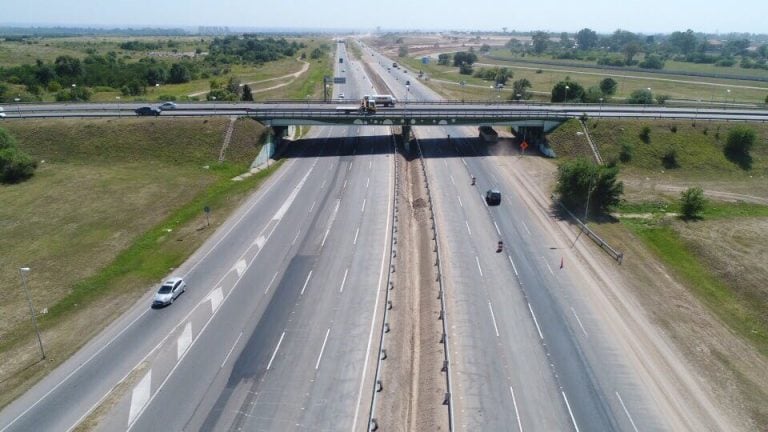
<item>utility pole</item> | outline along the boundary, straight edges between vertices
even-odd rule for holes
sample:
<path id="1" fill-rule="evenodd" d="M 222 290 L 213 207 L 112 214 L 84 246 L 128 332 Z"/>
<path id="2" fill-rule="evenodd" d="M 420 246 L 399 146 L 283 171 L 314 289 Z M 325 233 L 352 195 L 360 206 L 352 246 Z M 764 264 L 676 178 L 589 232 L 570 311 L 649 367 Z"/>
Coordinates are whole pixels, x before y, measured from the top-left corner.
<path id="1" fill-rule="evenodd" d="M 23 267 L 19 269 L 19 270 L 22 281 L 22 285 L 27 299 L 31 315 L 31 319 L 36 332 L 39 348 L 41 353 L 42 359 L 45 359 L 46 357 L 41 339 L 40 332 L 37 324 L 36 317 L 33 305 L 28 291 L 27 284 L 25 276 L 31 269 L 28 267 Z"/>

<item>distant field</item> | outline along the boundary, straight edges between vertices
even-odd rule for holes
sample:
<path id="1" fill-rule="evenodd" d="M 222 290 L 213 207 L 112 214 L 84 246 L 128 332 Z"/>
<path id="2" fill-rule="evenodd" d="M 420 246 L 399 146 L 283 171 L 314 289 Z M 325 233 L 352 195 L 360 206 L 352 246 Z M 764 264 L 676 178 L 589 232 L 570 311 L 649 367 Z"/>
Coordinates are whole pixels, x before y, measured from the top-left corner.
<path id="1" fill-rule="evenodd" d="M 514 76 L 502 92 L 507 98 L 511 97 L 511 87 L 512 81 L 524 78 L 531 82 L 534 99 L 549 101 L 552 87 L 557 83 L 568 78 L 579 83 L 586 88 L 598 85 L 602 79 L 610 77 L 618 82 L 617 92 L 613 99 L 620 101 L 628 97 L 632 91 L 650 87 L 653 93 L 667 95 L 674 99 L 683 99 L 721 104 L 737 102 L 763 103 L 768 95 L 768 83 L 741 80 L 694 77 L 669 74 L 656 74 L 628 71 L 588 68 L 569 66 L 536 65 L 524 62 L 501 61 L 480 57 L 474 68 L 493 67 L 482 62 L 512 69 Z M 455 84 L 427 83 L 451 99 L 465 99 L 488 100 L 497 97 L 489 87 L 493 83 L 471 76 L 458 74 L 458 67 L 437 65 L 434 59 L 427 65 L 422 64 L 421 58 L 398 59 L 414 70 L 423 70 L 433 80 L 446 80 L 456 84 L 463 80 L 470 85 L 478 85 L 486 88 L 460 87 Z"/>
<path id="2" fill-rule="evenodd" d="M 10 401 L 20 391 L 62 361 L 128 307 L 154 283 L 192 254 L 249 192 L 263 180 L 265 174 L 235 183 L 230 178 L 245 171 L 260 149 L 263 126 L 249 119 L 238 120 L 223 164 L 217 161 L 229 118 L 174 119 L 127 119 L 117 120 L 83 120 L 13 121 L 0 125 L 17 137 L 20 147 L 41 162 L 33 178 L 23 184 L 0 187 L 0 236 L 3 240 L 3 252 L 0 256 L 0 307 L 0 351 L 4 360 L 0 367 L 0 407 Z M 48 311 L 39 317 L 49 361 L 35 365 L 36 346 L 19 280 L 18 267 L 30 266 L 29 286 L 36 309 Z M 211 228 L 206 230 L 202 207 L 212 207 Z"/>

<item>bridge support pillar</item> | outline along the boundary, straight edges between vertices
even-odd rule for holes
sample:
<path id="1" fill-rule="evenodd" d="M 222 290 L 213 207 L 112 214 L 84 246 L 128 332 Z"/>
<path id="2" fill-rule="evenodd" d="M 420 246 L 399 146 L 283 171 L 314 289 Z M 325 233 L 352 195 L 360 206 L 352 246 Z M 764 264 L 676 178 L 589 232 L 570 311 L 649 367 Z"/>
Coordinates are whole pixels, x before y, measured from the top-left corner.
<path id="1" fill-rule="evenodd" d="M 402 132 L 401 139 L 403 144 L 406 151 L 406 152 L 410 152 L 410 144 L 411 130 L 411 126 L 407 125 L 403 126 L 402 127 Z"/>
<path id="2" fill-rule="evenodd" d="M 283 139 L 285 136 L 288 128 L 285 126 L 271 126 L 267 136 L 267 141 L 266 145 L 268 145 L 270 149 L 270 153 L 269 156 L 271 157 L 280 150 L 281 150 Z"/>

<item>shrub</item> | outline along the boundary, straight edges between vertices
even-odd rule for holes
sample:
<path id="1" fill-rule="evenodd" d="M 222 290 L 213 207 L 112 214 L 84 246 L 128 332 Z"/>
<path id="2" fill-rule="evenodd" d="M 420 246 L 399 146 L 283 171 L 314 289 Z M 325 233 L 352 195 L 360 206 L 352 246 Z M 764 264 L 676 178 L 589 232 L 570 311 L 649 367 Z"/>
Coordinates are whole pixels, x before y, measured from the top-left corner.
<path id="1" fill-rule="evenodd" d="M 724 149 L 724 153 L 727 159 L 737 164 L 744 169 L 750 169 L 752 162 L 750 151 L 755 142 L 756 135 L 754 130 L 745 126 L 736 126 L 729 131 Z"/>
<path id="2" fill-rule="evenodd" d="M 704 209 L 706 202 L 702 187 L 693 187 L 681 192 L 680 200 L 681 204 L 681 218 L 688 220 L 700 218 L 700 214 Z"/>
<path id="3" fill-rule="evenodd" d="M 677 133 L 677 131 L 678 129 L 676 125 L 672 125 L 671 127 L 670 125 L 670 131 L 673 133 Z"/>
<path id="4" fill-rule="evenodd" d="M 662 165 L 667 169 L 672 169 L 679 168 L 679 164 L 677 158 L 677 152 L 675 148 L 670 147 L 665 153 L 662 157 Z"/>
<path id="5" fill-rule="evenodd" d="M 4 129 L 0 129 L 0 183 L 18 183 L 32 176 L 37 165 L 35 161 L 25 153 L 19 150 L 13 136 L 7 133 Z"/>
<path id="6" fill-rule="evenodd" d="M 647 89 L 639 89 L 632 92 L 628 100 L 628 104 L 644 104 L 646 105 L 654 103 L 653 96 L 651 91 Z"/>
<path id="7" fill-rule="evenodd" d="M 607 211 L 619 203 L 623 192 L 623 183 L 617 181 L 619 169 L 616 165 L 606 166 L 601 166 L 590 162 L 583 158 L 579 158 L 564 162 L 558 169 L 556 190 L 560 196 L 560 200 L 568 207 L 583 206 L 589 196 L 589 210 L 595 210 L 600 212 Z"/>
<path id="8" fill-rule="evenodd" d="M 646 125 L 642 127 L 640 132 L 638 136 L 646 144 L 650 142 L 650 134 L 651 130 L 650 126 Z"/>
<path id="9" fill-rule="evenodd" d="M 633 156 L 634 150 L 633 146 L 628 143 L 623 143 L 619 155 L 619 160 L 623 163 L 627 163 L 631 162 Z"/>

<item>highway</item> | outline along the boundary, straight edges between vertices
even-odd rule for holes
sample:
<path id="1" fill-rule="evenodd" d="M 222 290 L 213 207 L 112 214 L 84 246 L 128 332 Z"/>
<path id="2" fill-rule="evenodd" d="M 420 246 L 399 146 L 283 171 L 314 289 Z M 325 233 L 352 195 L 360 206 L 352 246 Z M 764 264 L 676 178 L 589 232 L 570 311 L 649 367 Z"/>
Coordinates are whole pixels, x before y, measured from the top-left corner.
<path id="1" fill-rule="evenodd" d="M 286 163 L 174 274 L 185 277 L 189 288 L 171 307 L 150 310 L 151 289 L 123 316 L 50 375 L 0 413 L 0 431 L 70 431 L 93 413 L 98 430 L 256 430 L 366 430 L 371 399 L 391 241 L 394 148 L 390 128 L 383 126 L 314 127 L 308 136 L 284 147 Z M 434 201 L 443 266 L 449 322 L 451 398 L 456 430 L 565 431 L 636 431 L 670 430 L 681 424 L 694 431 L 712 427 L 708 419 L 670 419 L 665 400 L 655 398 L 666 387 L 650 388 L 648 376 L 663 380 L 625 338 L 633 335 L 615 321 L 616 311 L 606 309 L 594 286 L 598 283 L 576 260 L 551 214 L 531 194 L 512 156 L 498 157 L 476 141 L 476 128 L 436 126 L 414 129 L 424 154 Z M 410 74 L 385 69 L 392 61 L 376 53 L 367 59 L 394 95 L 410 104 L 389 111 L 453 110 Z M 8 118 L 42 116 L 121 116 L 134 105 L 92 104 L 60 105 L 5 106 Z M 188 105 L 161 115 L 231 115 L 260 109 L 317 112 L 334 109 L 332 105 L 288 103 L 274 104 Z M 347 84 L 334 86 L 334 98 L 342 91 L 351 102 L 372 91 L 371 77 L 339 47 L 344 63 L 335 65 L 336 76 L 346 75 Z M 592 107 L 602 113 L 688 116 L 692 111 L 641 107 Z M 713 110 L 711 114 L 744 119 L 766 115 L 762 110 Z M 481 194 L 491 186 L 502 191 L 502 205 L 488 208 Z M 582 106 L 543 105 L 544 109 L 581 116 Z M 461 106 L 491 113 L 501 106 Z M 504 109 L 526 111 L 533 106 L 504 104 Z M 504 240 L 503 252 L 496 252 L 497 240 Z M 477 185 L 470 185 L 470 175 L 477 176 Z"/>
<path id="2" fill-rule="evenodd" d="M 388 128 L 353 128 L 342 130 L 314 129 L 309 136 L 289 148 L 286 163 L 191 259 L 173 273 L 186 278 L 189 289 L 169 308 L 150 310 L 150 291 L 125 315 L 81 351 L 0 414 L 0 431 L 47 431 L 70 430 L 99 406 L 99 430 L 358 430 L 366 426 L 373 379 L 382 297 L 388 270 L 392 196 L 392 143 Z M 354 93 L 363 85 L 351 79 L 345 92 Z"/>
<path id="3" fill-rule="evenodd" d="M 604 312 L 589 302 L 587 285 L 594 283 L 576 265 L 560 268 L 561 258 L 574 262 L 561 235 L 552 229 L 554 219 L 525 193 L 520 176 L 513 175 L 515 156 L 494 157 L 484 145 L 478 143 L 476 129 L 463 127 L 428 127 L 414 129 L 423 147 L 436 204 L 436 219 L 440 228 L 450 322 L 455 330 L 448 336 L 454 360 L 451 368 L 457 430 L 669 430 L 676 420 L 667 419 L 653 393 L 644 387 L 640 371 L 632 370 L 636 359 L 616 340 Z M 374 58 L 387 85 L 402 100 L 427 100 L 438 97 L 409 74 L 384 68 L 392 62 L 377 54 Z M 488 208 L 481 194 L 492 186 L 502 192 L 502 205 Z M 505 248 L 501 254 L 496 251 L 497 240 L 504 240 Z M 471 175 L 477 176 L 477 186 L 471 185 Z M 707 420 L 696 426 L 708 426 Z"/>

